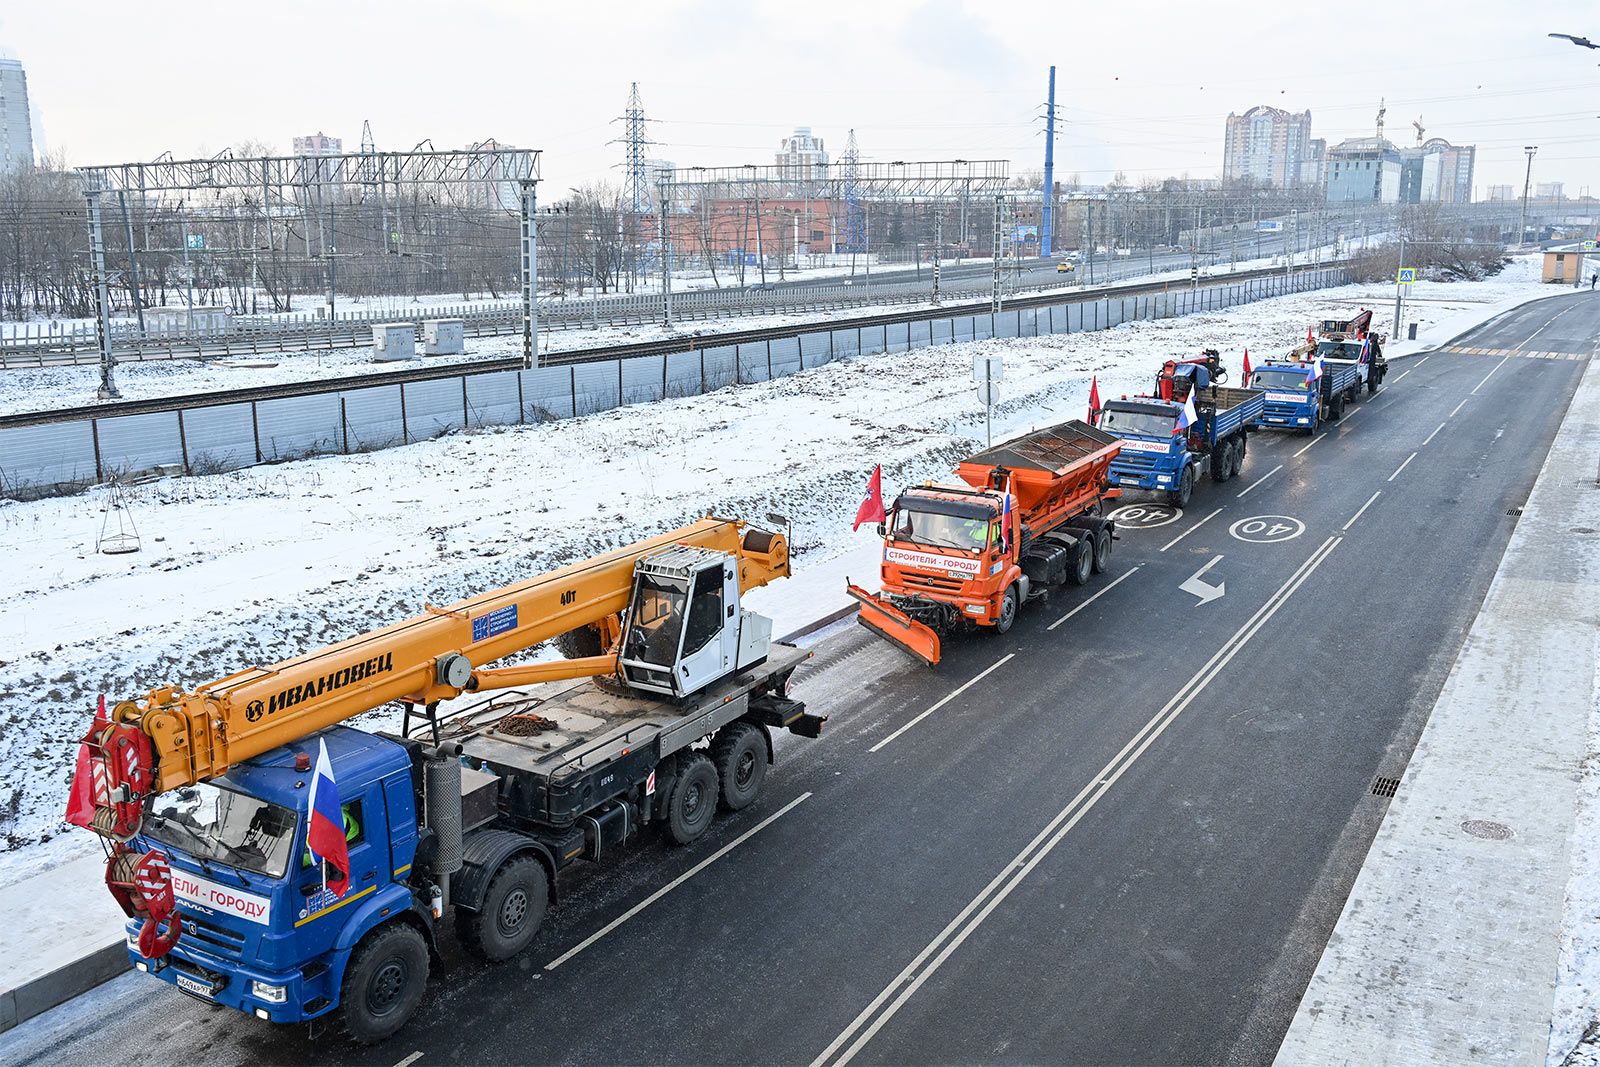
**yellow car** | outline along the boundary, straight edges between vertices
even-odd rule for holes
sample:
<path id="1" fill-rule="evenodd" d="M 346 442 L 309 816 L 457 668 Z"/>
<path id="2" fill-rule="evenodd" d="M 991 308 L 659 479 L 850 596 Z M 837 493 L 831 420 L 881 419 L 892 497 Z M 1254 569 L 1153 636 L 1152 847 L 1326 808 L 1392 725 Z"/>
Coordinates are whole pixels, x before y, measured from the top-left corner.
<path id="1" fill-rule="evenodd" d="M 1070 273 L 1075 271 L 1075 265 L 1070 262 L 1059 262 L 1056 268 L 1057 273 Z"/>

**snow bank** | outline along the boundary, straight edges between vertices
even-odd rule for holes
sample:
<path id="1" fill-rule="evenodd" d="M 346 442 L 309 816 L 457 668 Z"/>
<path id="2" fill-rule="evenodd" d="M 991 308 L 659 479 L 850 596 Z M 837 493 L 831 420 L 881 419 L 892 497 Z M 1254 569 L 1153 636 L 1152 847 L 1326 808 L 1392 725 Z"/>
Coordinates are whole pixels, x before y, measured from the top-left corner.
<path id="1" fill-rule="evenodd" d="M 371 454 L 320 458 L 211 476 L 164 480 L 128 490 L 144 551 L 123 557 L 94 554 L 105 494 L 0 504 L 0 545 L 7 553 L 9 581 L 0 590 L 0 875 L 6 881 L 94 845 L 87 833 L 64 834 L 60 818 L 75 745 L 99 693 L 125 699 L 166 683 L 191 687 L 248 665 L 269 663 L 441 604 L 509 583 L 711 512 L 754 518 L 777 511 L 792 517 L 796 578 L 758 591 L 752 599 L 784 633 L 844 603 L 842 578 L 870 579 L 876 573 L 876 546 L 869 531 L 848 531 L 872 464 L 883 463 L 886 490 L 947 473 L 954 461 L 982 441 L 983 415 L 969 378 L 976 351 L 1005 353 L 1004 400 L 993 418 L 996 438 L 1083 415 L 1092 374 L 1106 397 L 1138 391 L 1161 360 L 1219 346 L 1234 369 L 1245 346 L 1256 362 L 1301 340 L 1308 322 L 1345 309 L 1382 302 L 1383 287 L 1347 286 L 1177 319 L 1127 324 L 1104 332 L 986 341 L 841 361 L 777 380 L 545 424 L 456 435 Z M 1415 318 L 1429 323 L 1528 291 L 1528 282 L 1419 284 Z"/>

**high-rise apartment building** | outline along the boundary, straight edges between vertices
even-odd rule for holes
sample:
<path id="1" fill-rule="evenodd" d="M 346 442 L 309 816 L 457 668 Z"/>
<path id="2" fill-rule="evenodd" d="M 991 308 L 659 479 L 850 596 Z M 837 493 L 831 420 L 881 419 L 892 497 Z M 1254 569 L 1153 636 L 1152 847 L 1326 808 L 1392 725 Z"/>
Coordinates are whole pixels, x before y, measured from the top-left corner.
<path id="1" fill-rule="evenodd" d="M 25 71 L 20 61 L 0 56 L 0 172 L 8 172 L 23 166 L 31 166 L 35 161 L 30 105 Z"/>
<path id="2" fill-rule="evenodd" d="M 823 177 L 822 169 L 826 168 L 829 158 L 822 139 L 813 136 L 810 127 L 797 127 L 793 135 L 784 139 L 775 160 L 784 182 L 804 182 Z"/>
<path id="3" fill-rule="evenodd" d="M 1230 113 L 1226 121 L 1223 173 L 1226 178 L 1251 177 L 1279 188 L 1317 182 L 1318 176 L 1310 138 L 1311 116 L 1309 111 L 1292 113 L 1262 104 L 1240 115 Z"/>

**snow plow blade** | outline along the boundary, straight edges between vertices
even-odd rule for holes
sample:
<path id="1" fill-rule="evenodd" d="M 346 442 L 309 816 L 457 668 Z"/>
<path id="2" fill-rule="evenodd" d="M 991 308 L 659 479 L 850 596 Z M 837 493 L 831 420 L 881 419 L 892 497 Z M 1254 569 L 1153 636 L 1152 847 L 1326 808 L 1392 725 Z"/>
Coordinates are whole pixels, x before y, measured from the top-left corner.
<path id="1" fill-rule="evenodd" d="M 939 635 L 926 625 L 918 622 L 880 598 L 856 586 L 847 584 L 847 593 L 859 603 L 858 623 L 906 650 L 930 666 L 936 666 L 940 659 L 941 645 Z"/>

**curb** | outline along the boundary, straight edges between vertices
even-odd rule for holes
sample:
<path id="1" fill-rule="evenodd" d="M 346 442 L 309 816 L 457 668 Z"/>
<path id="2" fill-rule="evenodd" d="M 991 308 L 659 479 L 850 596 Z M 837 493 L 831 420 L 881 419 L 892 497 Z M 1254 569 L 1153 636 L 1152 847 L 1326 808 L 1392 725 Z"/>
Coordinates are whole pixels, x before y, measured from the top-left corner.
<path id="1" fill-rule="evenodd" d="M 113 944 L 94 950 L 53 971 L 26 982 L 14 989 L 0 991 L 0 1034 L 131 970 L 128 962 L 125 942 L 119 940 Z"/>

